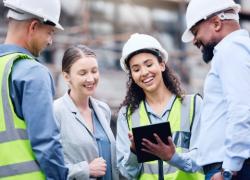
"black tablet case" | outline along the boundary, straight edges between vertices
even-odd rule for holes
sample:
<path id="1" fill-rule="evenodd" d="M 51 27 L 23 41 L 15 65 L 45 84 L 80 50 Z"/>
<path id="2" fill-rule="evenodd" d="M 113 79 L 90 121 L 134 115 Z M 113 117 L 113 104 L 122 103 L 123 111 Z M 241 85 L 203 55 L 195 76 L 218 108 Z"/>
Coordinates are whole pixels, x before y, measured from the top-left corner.
<path id="1" fill-rule="evenodd" d="M 149 140 L 154 143 L 156 143 L 156 140 L 154 136 L 153 137 L 153 133 L 156 133 L 161 139 L 165 144 L 168 144 L 168 136 L 172 136 L 169 122 L 165 122 L 163 123 L 153 124 L 145 126 L 143 126 L 132 128 L 132 133 L 133 133 L 136 150 L 137 159 L 139 163 L 151 161 L 155 160 L 159 160 L 160 159 L 156 156 L 143 151 L 141 151 L 141 148 L 144 146 L 140 143 L 142 143 L 142 139 L 145 138 Z"/>

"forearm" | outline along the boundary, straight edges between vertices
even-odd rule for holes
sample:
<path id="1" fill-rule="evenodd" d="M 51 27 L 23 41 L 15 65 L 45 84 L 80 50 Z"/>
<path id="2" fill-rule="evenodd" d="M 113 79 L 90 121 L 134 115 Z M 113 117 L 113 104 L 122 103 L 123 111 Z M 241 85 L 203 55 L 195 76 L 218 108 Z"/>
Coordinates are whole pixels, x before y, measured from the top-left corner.
<path id="1" fill-rule="evenodd" d="M 87 161 L 84 161 L 80 162 L 76 164 L 66 164 L 66 165 L 68 168 L 69 169 L 68 178 L 67 178 L 68 180 L 89 179 L 90 177 L 89 165 Z"/>
<path id="2" fill-rule="evenodd" d="M 117 125 L 117 135 L 116 140 L 117 160 L 117 165 L 120 172 L 123 176 L 129 179 L 133 179 L 137 177 L 141 170 L 142 165 L 138 163 L 137 158 L 137 156 L 133 153 L 131 152 L 130 147 L 131 144 L 129 139 L 128 136 L 129 131 L 128 127 L 127 122 L 124 116 L 124 112 L 120 111 L 118 116 Z"/>
<path id="3" fill-rule="evenodd" d="M 122 160 L 117 159 L 119 160 L 118 161 L 117 165 L 120 172 L 123 176 L 129 179 L 132 179 L 137 178 L 141 171 L 142 165 L 137 162 L 137 158 L 135 154 L 131 152 L 131 153 L 125 155 Z"/>
<path id="4" fill-rule="evenodd" d="M 242 167 L 245 160 L 245 159 L 249 158 L 250 154 L 250 150 L 249 148 L 250 144 L 250 140 L 245 137 L 250 137 L 250 120 L 249 111 L 248 109 L 248 113 L 241 108 L 241 109 L 234 113 L 235 117 L 230 118 L 231 122 L 228 122 L 226 129 L 225 151 L 225 154 L 223 162 L 223 167 L 224 169 L 228 169 L 234 171 L 239 171 Z"/>
<path id="5" fill-rule="evenodd" d="M 168 161 L 169 164 L 178 168 L 179 169 L 180 169 L 186 172 L 195 172 L 200 171 L 202 170 L 200 166 L 196 163 L 197 162 L 193 160 L 188 153 L 179 153 L 181 154 L 175 153 L 171 159 L 172 160 Z"/>

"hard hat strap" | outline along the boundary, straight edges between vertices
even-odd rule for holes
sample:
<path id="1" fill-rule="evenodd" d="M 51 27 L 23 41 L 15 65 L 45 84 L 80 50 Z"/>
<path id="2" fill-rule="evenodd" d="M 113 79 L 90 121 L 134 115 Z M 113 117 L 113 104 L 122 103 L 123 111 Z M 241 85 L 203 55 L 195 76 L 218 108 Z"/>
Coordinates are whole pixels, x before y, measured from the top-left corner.
<path id="1" fill-rule="evenodd" d="M 48 20 L 44 19 L 44 20 L 34 15 L 27 13 L 18 12 L 14 10 L 10 9 L 9 10 L 7 14 L 7 18 L 12 18 L 16 20 L 21 21 L 35 18 L 36 19 L 40 21 L 42 23 L 48 25 L 55 26 L 56 24 Z"/>
<path id="2" fill-rule="evenodd" d="M 238 22 L 239 22 L 239 15 L 237 15 L 239 14 L 229 13 L 222 12 L 216 15 L 222 20 L 234 20 Z"/>
<path id="3" fill-rule="evenodd" d="M 35 18 L 37 17 L 31 14 L 19 12 L 15 11 L 16 10 L 9 9 L 8 13 L 7 14 L 7 18 L 12 18 L 16 20 L 23 21 L 21 20 L 26 20 L 34 18 Z"/>

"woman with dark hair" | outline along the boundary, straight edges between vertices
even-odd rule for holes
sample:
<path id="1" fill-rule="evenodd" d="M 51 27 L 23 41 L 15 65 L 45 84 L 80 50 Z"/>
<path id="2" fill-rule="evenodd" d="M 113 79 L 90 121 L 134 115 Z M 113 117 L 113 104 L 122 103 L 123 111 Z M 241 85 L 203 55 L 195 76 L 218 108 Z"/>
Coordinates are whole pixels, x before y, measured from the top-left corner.
<path id="1" fill-rule="evenodd" d="M 94 93 L 99 80 L 99 74 L 98 65 L 95 53 L 88 47 L 81 45 L 76 45 L 78 46 L 71 47 L 65 51 L 62 62 L 62 70 L 64 78 L 70 88 L 65 95 L 54 102 L 54 111 L 61 134 L 61 139 L 65 157 L 65 162 L 69 169 L 69 179 L 80 180 L 94 179 L 105 180 L 118 179 L 118 172 L 116 166 L 116 160 L 115 139 L 110 127 L 111 113 L 110 109 L 107 104 L 92 97 Z"/>
<path id="2" fill-rule="evenodd" d="M 196 164 L 195 160 L 197 153 L 197 143 L 199 124 L 199 119 L 202 100 L 199 96 L 193 95 L 185 95 L 178 80 L 166 64 L 168 59 L 168 55 L 159 42 L 151 36 L 143 34 L 133 34 L 123 47 L 122 56 L 120 60 L 121 67 L 128 75 L 127 94 L 118 115 L 117 128 L 117 140 L 116 138 L 118 167 L 122 175 L 129 179 L 156 180 L 183 180 L 188 179 L 192 180 L 205 179 L 200 173 L 192 173 L 200 170 L 200 167 Z M 167 137 L 169 145 L 163 143 L 157 134 L 155 134 L 156 144 L 144 138 L 142 142 L 143 147 L 143 151 L 153 154 L 159 157 L 160 161 L 155 161 L 140 163 L 137 160 L 135 146 L 133 136 L 131 132 L 132 128 L 143 125 L 159 123 L 168 121 L 170 122 L 172 137 Z"/>

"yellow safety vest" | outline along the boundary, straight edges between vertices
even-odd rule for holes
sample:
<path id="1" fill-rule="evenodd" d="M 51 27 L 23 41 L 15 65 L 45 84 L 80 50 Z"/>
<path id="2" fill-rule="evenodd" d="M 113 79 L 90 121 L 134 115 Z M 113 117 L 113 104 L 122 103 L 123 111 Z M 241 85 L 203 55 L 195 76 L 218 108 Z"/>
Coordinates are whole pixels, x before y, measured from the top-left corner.
<path id="1" fill-rule="evenodd" d="M 45 180 L 45 176 L 41 170 L 32 151 L 31 145 L 27 135 L 25 121 L 19 118 L 14 111 L 13 105 L 10 97 L 9 88 L 9 79 L 11 70 L 14 63 L 19 60 L 26 59 L 33 59 L 27 55 L 19 53 L 12 53 L 0 57 L 0 88 L 1 86 L 0 95 L 0 103 L 1 101 L 0 110 L 0 180 Z"/>
<path id="2" fill-rule="evenodd" d="M 188 95 L 184 97 L 182 103 L 180 98 L 176 98 L 173 103 L 168 118 L 168 120 L 170 123 L 172 134 L 172 138 L 174 142 L 176 147 L 176 151 L 180 153 L 188 151 L 189 147 L 190 140 L 191 134 L 191 128 L 194 116 L 195 104 L 195 95 Z M 163 162 L 163 166 L 164 180 L 204 180 L 204 175 L 197 173 L 188 173 L 178 169 L 176 167 L 172 166 L 165 162 Z M 144 102 L 142 101 L 140 104 L 138 109 L 134 111 L 132 115 L 131 114 L 129 108 L 127 114 L 128 119 L 128 124 L 130 131 L 135 127 L 149 125 L 150 121 L 147 114 Z M 143 180 L 158 180 L 158 161 L 151 161 L 149 162 L 144 162 L 141 173 L 138 179 Z"/>

